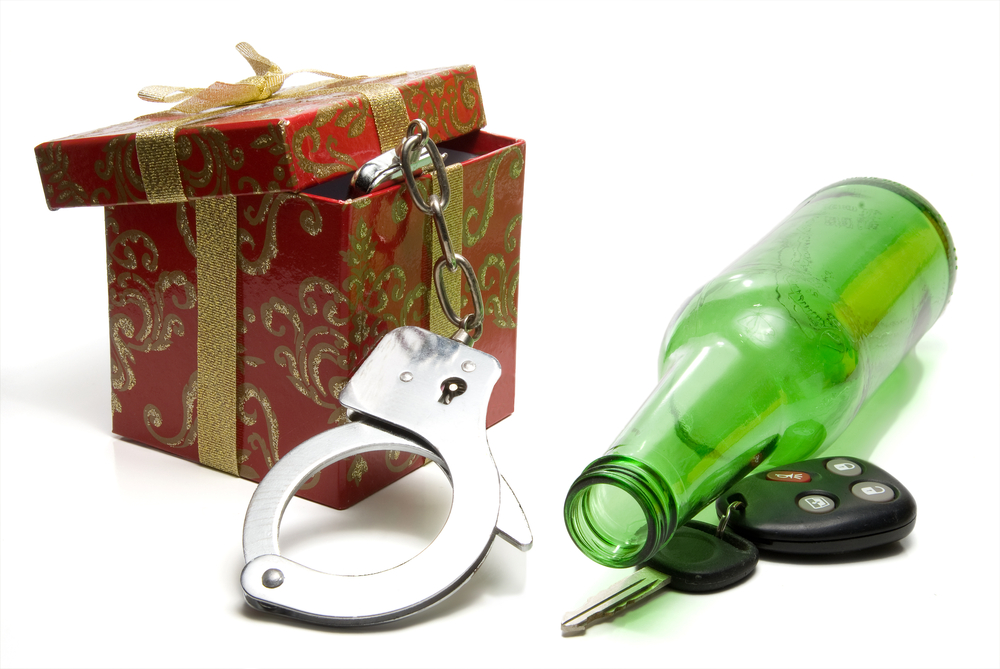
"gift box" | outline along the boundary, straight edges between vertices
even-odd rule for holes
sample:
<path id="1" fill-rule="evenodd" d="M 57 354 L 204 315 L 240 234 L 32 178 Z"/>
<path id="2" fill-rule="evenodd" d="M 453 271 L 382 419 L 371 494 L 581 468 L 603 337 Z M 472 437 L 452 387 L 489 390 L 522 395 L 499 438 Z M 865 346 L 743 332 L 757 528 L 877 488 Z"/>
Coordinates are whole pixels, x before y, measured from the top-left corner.
<path id="1" fill-rule="evenodd" d="M 306 86 L 283 88 L 281 69 L 241 44 L 258 76 L 235 85 L 217 84 L 204 91 L 151 87 L 141 97 L 187 100 L 171 110 L 37 146 L 36 155 L 48 207 L 104 206 L 107 244 L 113 428 L 121 436 L 250 480 L 259 480 L 282 455 L 301 442 L 348 419 L 337 398 L 348 378 L 386 332 L 401 325 L 416 325 L 450 337 L 455 331 L 436 299 L 431 269 L 441 254 L 433 221 L 416 208 L 405 184 L 352 198 L 349 176 L 367 161 L 399 144 L 411 119 L 422 118 L 448 159 L 446 174 L 452 195 L 444 214 L 453 246 L 471 262 L 482 288 L 486 316 L 477 348 L 497 357 L 504 372 L 491 397 L 488 426 L 513 412 L 519 255 L 525 142 L 487 133 L 476 69 L 461 67 L 375 77 L 330 76 Z M 325 468 L 304 485 L 299 496 L 344 509 L 424 463 L 421 457 L 392 451 L 363 454 Z M 471 302 L 457 275 L 445 287 L 453 305 Z M 436 177 L 426 176 L 416 182 L 425 193 L 438 188 Z"/>

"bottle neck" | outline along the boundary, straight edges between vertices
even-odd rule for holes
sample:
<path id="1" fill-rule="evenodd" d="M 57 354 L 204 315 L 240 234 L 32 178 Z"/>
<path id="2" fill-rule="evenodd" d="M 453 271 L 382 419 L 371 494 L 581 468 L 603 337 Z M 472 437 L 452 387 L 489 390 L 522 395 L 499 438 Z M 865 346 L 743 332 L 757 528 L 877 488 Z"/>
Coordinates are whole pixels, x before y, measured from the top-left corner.
<path id="1" fill-rule="evenodd" d="M 607 455 L 591 463 L 572 485 L 566 499 L 564 510 L 565 522 L 571 537 L 583 553 L 602 565 L 619 568 L 636 565 L 646 561 L 661 548 L 674 531 L 677 523 L 676 506 L 665 484 L 653 470 L 639 461 L 626 457 Z"/>

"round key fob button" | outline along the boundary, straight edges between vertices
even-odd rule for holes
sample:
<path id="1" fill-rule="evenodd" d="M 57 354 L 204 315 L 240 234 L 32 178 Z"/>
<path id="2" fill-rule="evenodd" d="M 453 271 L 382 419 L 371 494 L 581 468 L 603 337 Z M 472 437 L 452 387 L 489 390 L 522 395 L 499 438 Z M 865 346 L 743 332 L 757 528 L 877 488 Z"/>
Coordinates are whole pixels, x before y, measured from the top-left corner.
<path id="1" fill-rule="evenodd" d="M 826 469 L 831 472 L 843 476 L 859 476 L 862 472 L 861 467 L 856 463 L 850 460 L 843 458 L 835 458 L 830 460 L 826 464 Z"/>
<path id="2" fill-rule="evenodd" d="M 873 482 L 861 481 L 856 483 L 851 487 L 851 491 L 854 496 L 867 501 L 876 502 L 888 502 L 893 500 L 895 496 L 894 492 L 890 487 Z"/>
<path id="3" fill-rule="evenodd" d="M 827 496 L 814 494 L 802 497 L 798 502 L 798 506 L 805 511 L 816 514 L 821 514 L 828 513 L 834 510 L 835 504 L 833 500 Z"/>

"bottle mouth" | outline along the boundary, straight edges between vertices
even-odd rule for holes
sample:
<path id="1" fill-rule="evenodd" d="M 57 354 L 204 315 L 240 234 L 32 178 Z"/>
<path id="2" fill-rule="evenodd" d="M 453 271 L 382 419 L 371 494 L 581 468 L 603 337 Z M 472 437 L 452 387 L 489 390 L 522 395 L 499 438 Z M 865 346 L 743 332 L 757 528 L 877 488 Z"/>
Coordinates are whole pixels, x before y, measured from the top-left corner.
<path id="1" fill-rule="evenodd" d="M 676 514 L 667 512 L 667 508 L 647 480 L 650 474 L 633 463 L 627 467 L 617 463 L 602 463 L 599 458 L 574 483 L 567 496 L 564 511 L 565 523 L 571 537 L 583 553 L 598 563 L 608 567 L 621 568 L 643 563 L 659 550 L 673 532 Z"/>

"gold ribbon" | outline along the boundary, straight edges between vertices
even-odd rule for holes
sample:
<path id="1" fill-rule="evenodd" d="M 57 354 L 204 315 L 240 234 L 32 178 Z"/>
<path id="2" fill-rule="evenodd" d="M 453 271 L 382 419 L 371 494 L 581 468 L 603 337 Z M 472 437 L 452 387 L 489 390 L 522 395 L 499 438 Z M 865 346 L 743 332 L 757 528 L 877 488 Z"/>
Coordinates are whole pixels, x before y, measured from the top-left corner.
<path id="1" fill-rule="evenodd" d="M 464 208 L 463 167 L 460 163 L 446 167 L 446 175 L 450 190 L 450 199 L 444 211 L 445 225 L 449 235 L 453 251 L 457 254 L 462 254 L 463 250 Z M 425 222 L 425 242 L 431 247 L 432 289 L 428 296 L 431 302 L 429 328 L 432 332 L 447 337 L 453 335 L 456 328 L 446 316 L 433 291 L 433 268 L 442 256 L 441 246 L 436 238 L 436 228 L 432 216 L 427 216 Z M 446 268 L 443 273 L 444 288 L 450 304 L 460 311 L 461 299 L 462 271 L 451 272 Z M 436 173 L 432 180 L 432 193 L 440 193 Z"/>
<path id="2" fill-rule="evenodd" d="M 237 400 L 236 395 L 237 343 L 237 259 L 236 255 L 237 221 L 236 196 L 194 200 L 197 247 L 197 354 L 198 386 L 197 401 L 199 462 L 237 476 Z"/>
<path id="3" fill-rule="evenodd" d="M 287 78 L 296 72 L 284 74 L 279 66 L 261 55 L 246 42 L 242 42 L 236 45 L 236 49 L 248 61 L 256 75 L 234 84 L 216 82 L 207 88 L 189 88 L 170 86 L 148 86 L 139 91 L 138 96 L 143 100 L 157 102 L 181 102 L 173 107 L 171 111 L 190 113 L 198 113 L 212 108 L 241 105 L 266 100 L 279 90 Z M 339 75 L 309 70 L 299 70 L 339 79 L 347 78 Z"/>
<path id="4" fill-rule="evenodd" d="M 372 111 L 382 152 L 392 149 L 403 139 L 410 120 L 401 94 L 396 87 L 381 80 L 396 75 L 387 75 L 371 78 L 364 76 L 348 77 L 318 70 L 307 69 L 284 73 L 279 66 L 259 54 L 248 43 L 242 42 L 235 47 L 254 69 L 255 75 L 234 84 L 216 82 L 207 88 L 190 88 L 171 86 L 147 86 L 137 94 L 143 100 L 157 102 L 179 102 L 170 111 L 184 116 L 140 130 L 136 136 L 136 146 L 144 189 L 150 204 L 186 201 L 174 143 L 176 128 L 220 113 L 207 111 L 225 107 L 236 107 L 272 99 L 292 98 L 315 94 L 319 90 L 340 90 L 357 93 L 365 97 Z M 324 76 L 325 80 L 279 92 L 286 79 L 295 74 L 304 72 Z"/>
<path id="5" fill-rule="evenodd" d="M 176 128 L 189 119 L 184 119 L 155 125 L 139 131 L 136 135 L 136 148 L 143 185 L 149 204 L 156 204 L 185 201 L 185 196 L 174 141 Z"/>

